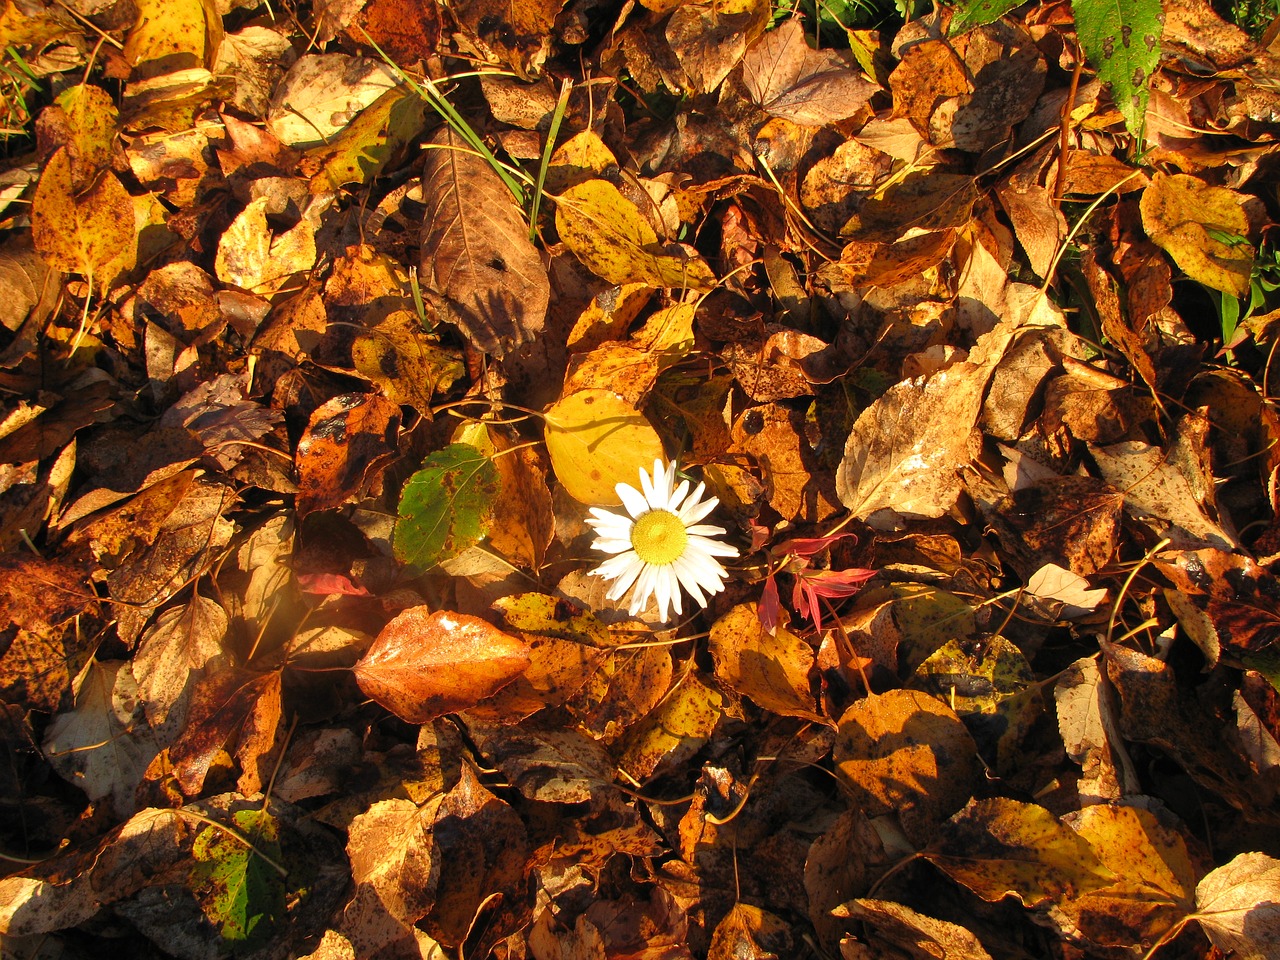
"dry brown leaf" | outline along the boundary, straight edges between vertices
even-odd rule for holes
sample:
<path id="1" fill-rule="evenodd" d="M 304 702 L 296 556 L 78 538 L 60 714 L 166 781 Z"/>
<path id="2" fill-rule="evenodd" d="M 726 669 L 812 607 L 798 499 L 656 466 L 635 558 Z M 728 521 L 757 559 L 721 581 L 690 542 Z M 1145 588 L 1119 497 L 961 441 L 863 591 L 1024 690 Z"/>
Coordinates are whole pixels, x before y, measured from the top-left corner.
<path id="1" fill-rule="evenodd" d="M 977 420 L 988 380 L 1013 333 L 1005 323 L 980 339 L 968 359 L 930 377 L 903 382 L 891 388 L 859 416 L 847 441 L 837 475 L 837 491 L 843 504 L 858 518 L 865 519 L 885 508 L 905 516 L 939 517 L 953 505 L 961 489 L 959 471 L 971 459 L 970 434 Z"/>
<path id="2" fill-rule="evenodd" d="M 803 124 L 819 126 L 850 117 L 860 109 L 879 88 L 863 78 L 831 50 L 811 50 L 805 40 L 803 26 L 799 20 L 792 19 L 761 37 L 743 59 L 743 81 L 753 101 L 770 114 Z"/>
<path id="3" fill-rule="evenodd" d="M 551 291 L 542 256 L 529 239 L 528 226 L 514 197 L 491 167 L 445 125 L 431 138 L 423 173 L 424 202 L 426 210 L 421 246 L 422 275 L 426 285 L 445 299 L 450 317 L 481 351 L 498 356 L 539 336 L 544 326 Z"/>

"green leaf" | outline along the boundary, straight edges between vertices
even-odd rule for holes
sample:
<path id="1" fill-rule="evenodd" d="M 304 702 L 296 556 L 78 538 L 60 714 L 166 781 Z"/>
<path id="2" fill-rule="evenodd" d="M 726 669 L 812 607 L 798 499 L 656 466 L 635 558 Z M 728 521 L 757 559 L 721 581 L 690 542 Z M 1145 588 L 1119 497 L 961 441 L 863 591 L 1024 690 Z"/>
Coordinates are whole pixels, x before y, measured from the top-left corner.
<path id="1" fill-rule="evenodd" d="M 954 36 L 966 30 L 994 22 L 1026 0 L 967 0 L 969 1 L 958 5 L 949 26 L 949 34 Z"/>
<path id="2" fill-rule="evenodd" d="M 194 862 L 190 875 L 192 888 L 208 918 L 217 926 L 224 940 L 243 945 L 260 942 L 285 913 L 285 884 L 276 866 L 282 858 L 276 821 L 264 809 L 237 810 L 232 816 L 232 832 L 222 827 L 207 826 L 196 836 L 192 850 Z"/>
<path id="3" fill-rule="evenodd" d="M 1112 98 L 1123 117 L 1130 134 L 1140 139 L 1148 101 L 1149 81 L 1159 61 L 1163 14 L 1161 0 L 1075 0 L 1073 7 L 1079 39 L 1087 58 L 1097 69 L 1099 78 L 1110 90 Z"/>
<path id="4" fill-rule="evenodd" d="M 491 460 L 470 444 L 454 443 L 427 457 L 422 468 L 411 477 L 402 491 L 394 540 L 394 551 L 398 560 L 422 568 L 428 568 L 465 550 L 485 534 L 487 518 L 499 489 L 497 469 Z"/>

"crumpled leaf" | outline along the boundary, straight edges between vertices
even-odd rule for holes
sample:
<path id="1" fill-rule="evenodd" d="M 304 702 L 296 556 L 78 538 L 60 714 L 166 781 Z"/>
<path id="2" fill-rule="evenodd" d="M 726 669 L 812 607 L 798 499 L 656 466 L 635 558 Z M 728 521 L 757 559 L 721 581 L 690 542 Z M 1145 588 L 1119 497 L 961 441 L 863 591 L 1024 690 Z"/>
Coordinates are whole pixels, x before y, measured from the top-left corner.
<path id="1" fill-rule="evenodd" d="M 426 212 L 421 245 L 422 278 L 427 286 L 445 299 L 451 318 L 481 351 L 500 357 L 510 350 L 537 337 L 544 327 L 551 289 L 541 254 L 529 238 L 529 227 L 513 195 L 496 172 L 446 125 L 432 137 L 424 165 L 423 186 Z"/>
<path id="2" fill-rule="evenodd" d="M 476 617 L 444 611 L 431 612 L 424 606 L 407 609 L 386 625 L 354 669 L 357 681 L 366 693 L 408 723 L 425 723 L 442 715 L 471 707 L 498 691 L 522 673 L 530 663 L 528 644 Z"/>
<path id="3" fill-rule="evenodd" d="M 803 26 L 798 19 L 789 19 L 776 29 L 764 35 L 747 53 L 743 60 L 743 81 L 752 100 L 770 114 L 803 124 L 819 126 L 850 117 L 860 109 L 880 87 L 863 78 L 831 50 L 812 51 L 805 39 Z"/>

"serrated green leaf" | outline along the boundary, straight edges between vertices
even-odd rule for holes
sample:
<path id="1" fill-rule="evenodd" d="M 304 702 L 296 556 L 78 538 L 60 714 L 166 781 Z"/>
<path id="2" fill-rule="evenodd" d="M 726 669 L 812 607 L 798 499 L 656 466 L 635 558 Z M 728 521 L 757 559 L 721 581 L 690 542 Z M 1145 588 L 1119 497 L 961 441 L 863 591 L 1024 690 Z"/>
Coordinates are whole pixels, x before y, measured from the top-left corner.
<path id="1" fill-rule="evenodd" d="M 969 0 L 969 2 L 958 5 L 949 26 L 949 34 L 954 36 L 966 30 L 993 22 L 1021 4 L 1025 0 Z"/>
<path id="2" fill-rule="evenodd" d="M 269 813 L 261 809 L 237 810 L 232 816 L 231 827 L 238 836 L 223 828 L 207 825 L 195 838 L 192 849 L 193 864 L 190 875 L 192 888 L 209 920 L 217 925 L 224 940 L 239 944 L 257 943 L 264 938 L 285 912 L 285 885 L 279 872 L 264 856 L 278 863 L 282 859 L 277 822 Z"/>
<path id="3" fill-rule="evenodd" d="M 1088 60 L 1097 69 L 1099 79 L 1109 87 L 1112 98 L 1123 117 L 1130 133 L 1140 139 L 1147 105 L 1150 78 L 1159 61 L 1163 14 L 1161 0 L 1075 0 L 1073 7 L 1079 39 Z"/>
<path id="4" fill-rule="evenodd" d="M 458 554 L 479 540 L 486 533 L 488 516 L 499 489 L 498 472 L 492 461 L 470 444 L 454 443 L 427 457 L 422 468 L 411 477 L 402 491 L 394 540 L 394 553 L 400 561 L 425 569 Z"/>

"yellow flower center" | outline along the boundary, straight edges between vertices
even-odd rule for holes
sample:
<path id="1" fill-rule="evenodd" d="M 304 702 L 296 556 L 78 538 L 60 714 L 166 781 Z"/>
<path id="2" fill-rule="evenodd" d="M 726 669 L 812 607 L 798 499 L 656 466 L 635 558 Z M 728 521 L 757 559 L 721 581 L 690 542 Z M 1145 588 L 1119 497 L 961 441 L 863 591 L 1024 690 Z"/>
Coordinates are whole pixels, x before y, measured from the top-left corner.
<path id="1" fill-rule="evenodd" d="M 678 516 L 668 510 L 651 510 L 641 515 L 632 525 L 630 539 L 635 552 L 641 561 L 648 564 L 664 566 L 672 563 L 683 554 L 688 542 L 688 535 L 684 524 Z"/>

